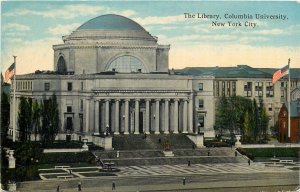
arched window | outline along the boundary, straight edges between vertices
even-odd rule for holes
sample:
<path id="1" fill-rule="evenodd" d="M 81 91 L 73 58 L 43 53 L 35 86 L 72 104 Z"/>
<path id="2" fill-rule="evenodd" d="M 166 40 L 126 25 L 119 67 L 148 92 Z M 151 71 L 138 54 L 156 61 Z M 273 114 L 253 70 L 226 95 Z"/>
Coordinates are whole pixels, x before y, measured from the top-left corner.
<path id="1" fill-rule="evenodd" d="M 121 56 L 112 61 L 110 65 L 107 70 L 108 71 L 114 71 L 128 73 L 134 72 L 138 72 L 145 73 L 146 72 L 146 68 L 145 68 L 143 63 L 137 58 L 132 56 L 126 55 L 125 56 Z"/>
<path id="2" fill-rule="evenodd" d="M 57 70 L 58 74 L 67 74 L 67 69 L 64 58 L 62 57 L 64 56 L 60 56 L 57 63 Z"/>

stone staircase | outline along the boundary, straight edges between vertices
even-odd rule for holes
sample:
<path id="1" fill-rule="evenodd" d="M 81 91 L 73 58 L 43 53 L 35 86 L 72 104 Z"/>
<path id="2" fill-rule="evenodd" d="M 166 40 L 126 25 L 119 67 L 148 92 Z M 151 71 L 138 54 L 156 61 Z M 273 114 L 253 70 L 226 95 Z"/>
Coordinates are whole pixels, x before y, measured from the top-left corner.
<path id="1" fill-rule="evenodd" d="M 117 135 L 113 137 L 113 146 L 114 150 L 110 151 L 100 151 L 94 152 L 105 162 L 114 162 L 116 166 L 150 165 L 166 165 L 185 164 L 189 161 L 194 164 L 203 163 L 203 164 L 212 163 L 231 163 L 246 162 L 246 160 L 239 156 L 235 158 L 234 149 L 228 148 L 199 148 L 193 149 L 193 143 L 189 140 L 185 134 L 172 134 L 166 135 L 162 134 L 154 135 L 147 135 L 146 139 L 143 135 L 139 134 L 137 135 L 129 134 L 131 135 Z M 165 157 L 163 152 L 164 146 L 163 144 L 167 141 L 170 145 L 170 147 L 175 157 Z"/>

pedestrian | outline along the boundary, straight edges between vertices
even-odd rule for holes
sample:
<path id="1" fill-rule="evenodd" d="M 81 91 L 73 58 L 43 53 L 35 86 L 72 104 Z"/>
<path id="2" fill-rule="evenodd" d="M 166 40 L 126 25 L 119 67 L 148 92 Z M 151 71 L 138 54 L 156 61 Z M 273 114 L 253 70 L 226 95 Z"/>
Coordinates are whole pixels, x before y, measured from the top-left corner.
<path id="1" fill-rule="evenodd" d="M 81 182 L 79 180 L 78 185 L 78 191 L 81 191 Z"/>
<path id="2" fill-rule="evenodd" d="M 187 184 L 186 183 L 186 179 L 187 178 L 183 177 L 183 185 Z"/>
<path id="3" fill-rule="evenodd" d="M 159 138 L 158 141 L 158 143 L 161 143 L 161 138 Z"/>
<path id="4" fill-rule="evenodd" d="M 57 192 L 60 192 L 60 186 L 58 184 L 57 188 Z"/>
<path id="5" fill-rule="evenodd" d="M 192 148 L 195 149 L 195 144 L 194 145 L 193 143 Z"/>
<path id="6" fill-rule="evenodd" d="M 235 157 L 237 157 L 237 151 L 235 151 Z"/>
<path id="7" fill-rule="evenodd" d="M 207 156 L 210 156 L 210 151 L 208 149 Z"/>
<path id="8" fill-rule="evenodd" d="M 144 134 L 144 139 L 148 138 L 147 137 L 147 134 L 145 132 Z"/>
<path id="9" fill-rule="evenodd" d="M 117 154 L 117 158 L 119 158 L 120 154 L 118 149 Z"/>
<path id="10" fill-rule="evenodd" d="M 69 174 L 71 175 L 72 174 L 72 170 L 70 168 L 69 170 Z"/>
<path id="11" fill-rule="evenodd" d="M 116 188 L 116 184 L 114 180 L 112 183 L 112 190 L 115 190 Z"/>
<path id="12" fill-rule="evenodd" d="M 250 162 L 251 162 L 249 158 L 248 160 L 248 164 L 250 167 Z"/>
<path id="13" fill-rule="evenodd" d="M 189 159 L 188 162 L 188 166 L 192 165 L 191 164 Z"/>

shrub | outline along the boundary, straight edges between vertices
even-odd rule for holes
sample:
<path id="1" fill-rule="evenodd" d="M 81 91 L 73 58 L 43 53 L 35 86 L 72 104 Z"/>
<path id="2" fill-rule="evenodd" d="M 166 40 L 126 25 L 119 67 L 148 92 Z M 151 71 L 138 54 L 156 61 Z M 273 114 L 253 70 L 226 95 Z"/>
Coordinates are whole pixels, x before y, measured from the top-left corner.
<path id="1" fill-rule="evenodd" d="M 46 153 L 42 154 L 40 159 L 39 162 L 41 164 L 50 164 L 67 163 L 93 163 L 94 161 L 94 157 L 92 153 L 90 152 L 79 152 L 77 153 Z"/>

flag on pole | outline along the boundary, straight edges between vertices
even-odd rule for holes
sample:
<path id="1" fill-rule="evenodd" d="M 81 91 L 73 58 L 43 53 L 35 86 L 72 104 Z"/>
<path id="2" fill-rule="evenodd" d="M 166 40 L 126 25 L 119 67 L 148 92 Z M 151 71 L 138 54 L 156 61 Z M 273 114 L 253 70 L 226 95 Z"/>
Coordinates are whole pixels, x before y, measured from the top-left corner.
<path id="1" fill-rule="evenodd" d="M 7 82 L 10 78 L 14 76 L 15 72 L 15 63 L 11 64 L 9 68 L 5 71 L 5 81 Z"/>
<path id="2" fill-rule="evenodd" d="M 286 75 L 290 74 L 289 73 L 289 65 L 287 65 L 281 69 L 277 70 L 273 75 L 272 83 L 274 84 L 280 79 Z"/>

